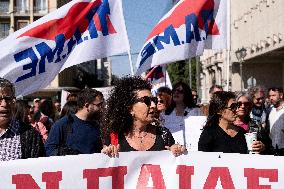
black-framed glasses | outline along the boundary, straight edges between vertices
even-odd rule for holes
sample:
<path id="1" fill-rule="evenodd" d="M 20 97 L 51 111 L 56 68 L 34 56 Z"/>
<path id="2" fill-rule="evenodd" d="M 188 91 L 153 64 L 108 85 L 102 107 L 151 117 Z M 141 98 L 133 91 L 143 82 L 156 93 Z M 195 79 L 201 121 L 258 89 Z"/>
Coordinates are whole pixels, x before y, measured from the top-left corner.
<path id="1" fill-rule="evenodd" d="M 138 98 L 134 101 L 136 102 L 140 102 L 144 103 L 148 106 L 152 105 L 151 104 L 151 102 L 154 102 L 156 106 L 158 102 L 158 98 L 157 97 L 143 96 L 145 97 Z"/>
<path id="2" fill-rule="evenodd" d="M 239 107 L 237 103 L 232 103 L 229 107 L 225 107 L 228 109 L 232 111 L 236 111 L 238 108 Z"/>
<path id="3" fill-rule="evenodd" d="M 10 102 L 8 103 L 12 102 L 13 98 L 12 96 L 2 96 L 4 95 L 0 96 L 0 102 L 2 102 L 2 100 L 5 100 L 5 102 Z"/>
<path id="4" fill-rule="evenodd" d="M 245 107 L 249 107 L 250 106 L 250 102 L 244 102 L 238 101 L 240 102 L 237 102 L 238 107 L 241 107 L 243 104 Z"/>
<path id="5" fill-rule="evenodd" d="M 159 103 L 163 104 L 164 102 L 165 101 L 161 99 L 157 101 L 159 102 L 157 103 Z"/>

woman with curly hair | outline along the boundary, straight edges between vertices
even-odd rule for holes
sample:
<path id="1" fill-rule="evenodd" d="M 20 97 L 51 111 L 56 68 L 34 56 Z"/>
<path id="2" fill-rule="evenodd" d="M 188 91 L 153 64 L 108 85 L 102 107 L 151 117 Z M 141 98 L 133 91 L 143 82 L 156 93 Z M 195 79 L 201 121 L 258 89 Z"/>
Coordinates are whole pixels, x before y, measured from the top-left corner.
<path id="1" fill-rule="evenodd" d="M 244 154 L 248 153 L 248 150 L 246 142 L 245 135 L 246 131 L 241 127 L 235 125 L 234 122 L 237 117 L 236 110 L 238 109 L 238 105 L 236 101 L 236 97 L 234 93 L 225 91 L 221 91 L 213 94 L 209 107 L 209 113 L 208 117 L 207 122 L 201 135 L 199 140 L 198 147 L 199 151 L 213 152 L 236 153 L 240 153 Z M 258 153 L 264 149 L 264 144 L 259 141 L 255 141 L 252 146 L 252 150 L 256 153 Z"/>
<path id="2" fill-rule="evenodd" d="M 107 107 L 105 112 L 104 125 L 102 132 L 105 138 L 104 145 L 102 152 L 113 157 L 118 155 L 118 152 L 139 151 L 159 151 L 168 149 L 172 151 L 174 155 L 181 155 L 186 150 L 183 146 L 176 144 L 169 130 L 163 127 L 157 126 L 155 117 L 157 109 L 157 98 L 151 96 L 151 85 L 146 81 L 138 77 L 124 77 L 118 81 L 117 85 L 113 89 L 107 102 Z"/>

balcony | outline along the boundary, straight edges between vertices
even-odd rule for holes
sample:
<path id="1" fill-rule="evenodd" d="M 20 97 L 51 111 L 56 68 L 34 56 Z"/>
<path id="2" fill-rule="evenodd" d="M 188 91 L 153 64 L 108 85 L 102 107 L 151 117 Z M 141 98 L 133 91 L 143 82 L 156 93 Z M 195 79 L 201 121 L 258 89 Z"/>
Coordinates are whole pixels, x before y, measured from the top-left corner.
<path id="1" fill-rule="evenodd" d="M 9 15 L 9 1 L 3 1 L 5 2 L 1 1 L 0 4 L 0 15 L 6 16 L 4 15 Z"/>

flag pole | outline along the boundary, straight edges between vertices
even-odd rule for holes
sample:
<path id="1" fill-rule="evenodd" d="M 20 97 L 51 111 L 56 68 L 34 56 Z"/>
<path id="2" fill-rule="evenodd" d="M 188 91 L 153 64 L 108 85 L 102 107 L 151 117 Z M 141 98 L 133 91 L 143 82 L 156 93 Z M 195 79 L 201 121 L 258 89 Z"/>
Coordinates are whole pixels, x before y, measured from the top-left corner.
<path id="1" fill-rule="evenodd" d="M 228 0 L 227 9 L 227 15 L 228 13 L 227 18 L 227 54 L 226 58 L 227 66 L 227 74 L 226 74 L 227 76 L 226 81 L 227 79 L 226 86 L 226 90 L 229 91 L 230 72 L 230 60 L 231 56 L 230 58 L 231 46 L 231 0 Z"/>
<path id="2" fill-rule="evenodd" d="M 129 48 L 127 52 L 128 53 L 129 65 L 130 65 L 131 75 L 134 76 L 134 68 L 133 67 L 131 53 Z"/>

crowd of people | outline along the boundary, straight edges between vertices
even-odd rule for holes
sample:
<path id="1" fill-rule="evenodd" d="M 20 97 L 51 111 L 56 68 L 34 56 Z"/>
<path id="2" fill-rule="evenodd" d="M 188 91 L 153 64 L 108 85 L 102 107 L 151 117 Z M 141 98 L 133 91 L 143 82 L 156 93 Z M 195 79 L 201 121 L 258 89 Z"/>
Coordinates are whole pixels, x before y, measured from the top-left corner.
<path id="1" fill-rule="evenodd" d="M 94 89 L 86 88 L 75 94 L 70 94 L 62 109 L 59 101 L 35 98 L 31 107 L 25 100 L 16 100 L 14 85 L 6 79 L 0 78 L 0 161 L 51 156 L 56 156 L 82 154 L 103 153 L 111 157 L 117 157 L 119 152 L 142 151 L 155 151 L 170 150 L 175 157 L 187 152 L 185 141 L 180 141 L 173 137 L 173 133 L 186 130 L 185 119 L 191 116 L 207 116 L 207 120 L 199 139 L 198 150 L 208 152 L 241 153 L 249 153 L 279 155 L 284 155 L 284 105 L 282 88 L 271 88 L 266 91 L 263 87 L 257 86 L 252 88 L 245 92 L 236 92 L 224 91 L 221 86 L 214 85 L 209 89 L 211 101 L 207 104 L 199 103 L 198 93 L 183 82 L 179 82 L 174 85 L 172 90 L 166 87 L 159 88 L 155 97 L 151 93 L 151 84 L 140 77 L 125 77 L 117 81 L 106 102 L 102 93 Z M 255 133 L 257 137 L 251 145 L 250 151 L 245 135 L 249 133 Z"/>

